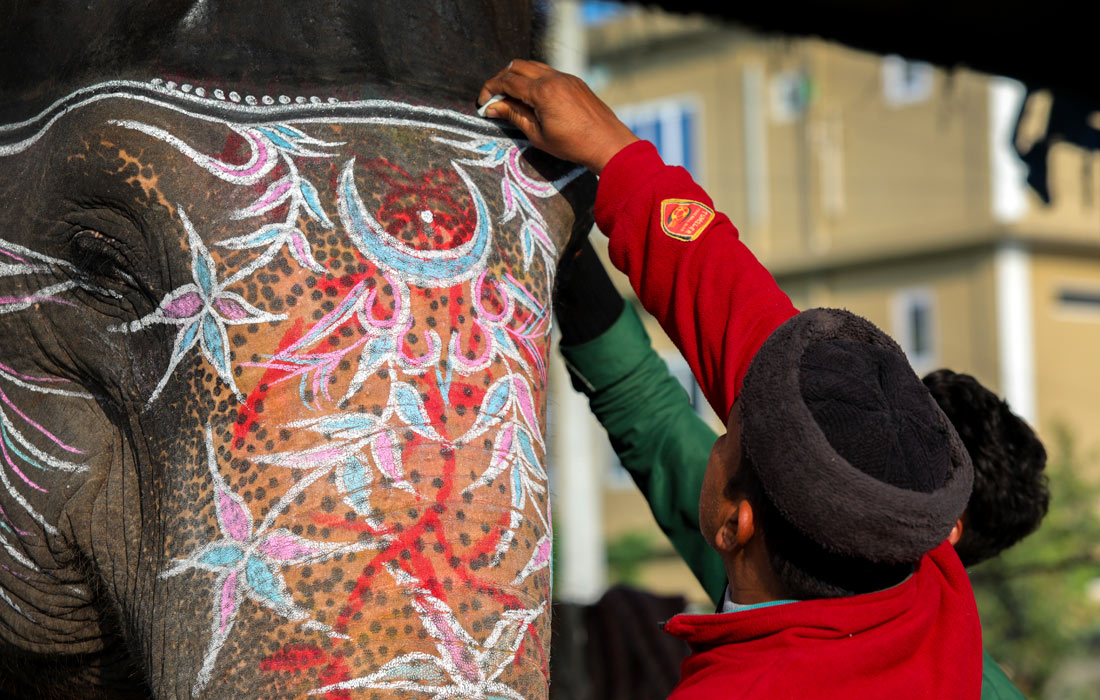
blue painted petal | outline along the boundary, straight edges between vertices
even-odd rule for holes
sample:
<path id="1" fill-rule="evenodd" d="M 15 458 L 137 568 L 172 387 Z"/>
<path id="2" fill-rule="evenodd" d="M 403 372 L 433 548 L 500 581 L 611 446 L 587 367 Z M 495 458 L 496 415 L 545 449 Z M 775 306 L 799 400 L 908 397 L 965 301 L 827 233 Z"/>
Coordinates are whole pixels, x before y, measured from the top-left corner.
<path id="1" fill-rule="evenodd" d="M 345 493 L 344 501 L 359 515 L 365 515 L 370 511 L 369 496 L 369 475 L 360 460 L 354 456 L 349 456 L 343 468 L 343 486 Z"/>
<path id="2" fill-rule="evenodd" d="M 341 437 L 349 439 L 370 434 L 374 432 L 378 423 L 378 418 L 370 414 L 349 413 L 335 416 L 321 421 L 316 424 L 314 429 L 318 432 L 334 435 L 338 433 L 342 433 Z"/>
<path id="3" fill-rule="evenodd" d="M 173 351 L 173 359 L 183 355 L 195 345 L 197 338 L 199 324 L 197 321 L 190 324 L 187 328 L 177 335 L 176 345 Z"/>
<path id="4" fill-rule="evenodd" d="M 486 397 L 482 405 L 481 414 L 487 417 L 496 417 L 500 415 L 504 408 L 509 397 L 511 383 L 506 380 L 497 383 Z"/>
<path id="5" fill-rule="evenodd" d="M 488 152 L 493 150 L 497 148 L 497 143 L 494 141 L 488 142 L 481 145 L 476 148 L 476 151 L 481 152 Z"/>
<path id="6" fill-rule="evenodd" d="M 298 150 L 297 147 L 277 132 L 267 128 L 260 127 L 256 129 L 262 133 L 272 141 L 279 148 L 293 152 Z"/>
<path id="7" fill-rule="evenodd" d="M 376 338 L 370 342 L 363 358 L 368 368 L 374 368 L 376 364 L 379 364 L 394 352 L 394 340 L 392 336 L 384 335 Z"/>
<path id="8" fill-rule="evenodd" d="M 526 430 L 522 428 L 517 427 L 516 433 L 516 437 L 521 449 L 522 455 L 531 467 L 538 473 L 542 471 L 541 466 L 537 458 Z"/>
<path id="9" fill-rule="evenodd" d="M 304 133 L 292 127 L 285 125 L 274 125 L 274 129 L 287 136 L 293 139 L 298 139 L 304 137 Z"/>
<path id="10" fill-rule="evenodd" d="M 516 508 L 521 508 L 524 501 L 524 488 L 521 469 L 517 465 L 513 465 L 512 470 L 512 497 L 511 495 L 512 506 Z"/>
<path id="11" fill-rule="evenodd" d="M 525 223 L 521 229 L 521 239 L 524 262 L 524 270 L 529 269 L 534 250 L 534 244 L 529 226 Z"/>
<path id="12" fill-rule="evenodd" d="M 225 567 L 231 567 L 240 562 L 244 555 L 242 550 L 239 546 L 233 545 L 222 545 L 207 550 L 203 555 L 198 558 L 199 562 L 210 566 Z"/>
<path id="13" fill-rule="evenodd" d="M 245 566 L 246 584 L 255 594 L 279 607 L 283 607 L 287 604 L 275 574 L 267 564 L 253 555 L 247 561 Z"/>
<path id="14" fill-rule="evenodd" d="M 395 409 L 400 418 L 413 430 L 428 437 L 435 437 L 436 433 L 430 422 L 420 396 L 409 384 L 403 383 L 394 384 Z"/>
<path id="15" fill-rule="evenodd" d="M 269 224 L 249 234 L 244 235 L 227 239 L 219 242 L 218 245 L 224 247 L 238 250 L 262 246 L 271 242 L 280 236 L 286 229 L 285 224 Z"/>
<path id="16" fill-rule="evenodd" d="M 193 252 L 193 277 L 206 297 L 212 296 L 214 292 L 215 280 L 215 273 L 213 260 L 205 250 L 201 250 Z"/>
<path id="17" fill-rule="evenodd" d="M 302 197 L 313 217 L 328 228 L 332 228 L 333 224 L 324 211 L 320 203 L 318 192 L 314 186 L 305 179 L 300 179 L 300 189 Z"/>
<path id="18" fill-rule="evenodd" d="M 453 370 L 450 366 L 448 357 L 448 368 L 445 377 L 438 367 L 434 370 L 437 379 L 438 387 L 441 397 L 446 407 L 450 409 L 450 400 L 449 395 L 453 377 Z"/>
<path id="19" fill-rule="evenodd" d="M 208 313 L 202 316 L 202 343 L 207 352 L 207 358 L 224 378 L 231 376 L 229 364 L 228 351 L 224 344 L 220 326 L 212 314 Z"/>
<path id="20" fill-rule="evenodd" d="M 420 658 L 413 660 L 396 659 L 385 665 L 379 672 L 377 680 L 382 681 L 413 680 L 436 684 L 446 683 L 448 679 L 434 664 Z"/>

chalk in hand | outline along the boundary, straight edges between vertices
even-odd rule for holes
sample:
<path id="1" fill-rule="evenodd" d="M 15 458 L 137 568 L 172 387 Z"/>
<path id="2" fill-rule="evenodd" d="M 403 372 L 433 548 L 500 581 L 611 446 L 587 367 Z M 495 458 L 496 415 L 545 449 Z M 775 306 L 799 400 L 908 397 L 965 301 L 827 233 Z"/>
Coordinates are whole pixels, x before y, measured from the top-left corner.
<path id="1" fill-rule="evenodd" d="M 482 106 L 477 109 L 478 116 L 482 117 L 486 117 L 486 111 L 489 106 L 497 102 L 504 100 L 507 96 L 500 94 L 494 94 L 490 99 L 485 102 Z"/>

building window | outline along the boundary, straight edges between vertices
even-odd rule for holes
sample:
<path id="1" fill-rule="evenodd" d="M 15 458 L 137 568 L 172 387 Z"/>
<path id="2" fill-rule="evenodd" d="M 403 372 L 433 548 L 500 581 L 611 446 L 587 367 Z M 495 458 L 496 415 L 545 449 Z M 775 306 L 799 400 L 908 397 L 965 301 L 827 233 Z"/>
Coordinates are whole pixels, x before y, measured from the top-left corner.
<path id="1" fill-rule="evenodd" d="M 1057 297 L 1059 310 L 1077 314 L 1086 314 L 1094 318 L 1100 318 L 1100 289 L 1079 287 L 1077 288 L 1064 288 L 1059 291 Z"/>
<path id="2" fill-rule="evenodd" d="M 890 55 L 883 58 L 882 63 L 883 92 L 885 100 L 890 106 L 897 107 L 918 103 L 926 100 L 932 95 L 934 70 L 931 64 L 917 61 L 909 61 L 897 55 Z"/>
<path id="3" fill-rule="evenodd" d="M 584 0 L 581 6 L 583 23 L 588 26 L 597 26 L 616 19 L 623 14 L 626 8 L 622 2 L 606 0 Z"/>
<path id="4" fill-rule="evenodd" d="M 779 123 L 789 123 L 800 119 L 809 106 L 811 94 L 811 84 L 805 73 L 800 70 L 788 70 L 775 75 L 770 82 L 770 112 L 772 120 Z"/>
<path id="5" fill-rule="evenodd" d="M 679 165 L 688 170 L 696 180 L 700 179 L 701 170 L 699 162 L 700 116 L 701 110 L 697 99 L 690 97 L 675 97 L 619 107 L 615 110 L 622 121 L 640 138 L 655 144 L 663 160 L 670 165 Z"/>
<path id="6" fill-rule="evenodd" d="M 893 302 L 893 334 L 907 356 L 917 374 L 923 374 L 936 368 L 938 361 L 936 329 L 937 317 L 934 291 L 927 288 L 913 288 L 899 291 L 895 296 Z"/>

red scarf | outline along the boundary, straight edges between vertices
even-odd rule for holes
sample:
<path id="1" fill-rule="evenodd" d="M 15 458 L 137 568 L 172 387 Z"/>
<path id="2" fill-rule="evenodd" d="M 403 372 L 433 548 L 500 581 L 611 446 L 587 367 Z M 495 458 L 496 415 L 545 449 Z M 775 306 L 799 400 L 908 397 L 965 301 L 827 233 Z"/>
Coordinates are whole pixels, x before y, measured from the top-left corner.
<path id="1" fill-rule="evenodd" d="M 668 700 L 714 700 L 722 698 L 757 698 L 857 700 L 865 698 L 959 700 L 977 700 L 981 695 L 982 655 L 980 624 L 969 580 L 951 545 L 946 542 L 923 558 L 914 574 L 903 583 L 883 591 L 843 598 L 812 600 L 721 614 L 675 616 L 665 627 L 667 632 L 690 643 L 692 654 L 681 665 L 681 680 Z"/>

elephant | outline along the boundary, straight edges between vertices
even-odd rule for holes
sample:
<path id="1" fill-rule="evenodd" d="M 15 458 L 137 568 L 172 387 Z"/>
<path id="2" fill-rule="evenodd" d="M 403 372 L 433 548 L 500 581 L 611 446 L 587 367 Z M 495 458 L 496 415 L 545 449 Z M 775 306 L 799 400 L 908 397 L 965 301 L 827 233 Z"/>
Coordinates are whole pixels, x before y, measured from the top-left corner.
<path id="1" fill-rule="evenodd" d="M 322 3 L 134 2 L 7 4 L 0 105 L 0 698 L 430 698 L 539 699 L 547 697 L 552 528 L 545 461 L 546 369 L 555 268 L 565 245 L 590 229 L 595 180 L 587 171 L 532 150 L 519 133 L 473 114 L 478 85 L 513 56 L 535 54 L 538 13 L 521 0 Z"/>

